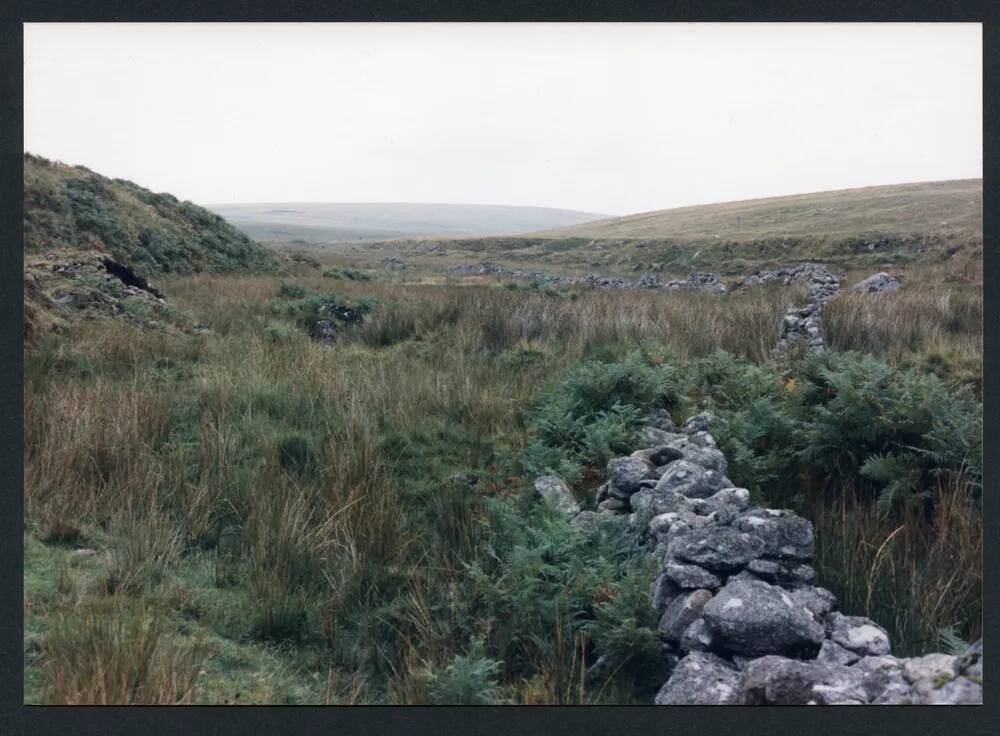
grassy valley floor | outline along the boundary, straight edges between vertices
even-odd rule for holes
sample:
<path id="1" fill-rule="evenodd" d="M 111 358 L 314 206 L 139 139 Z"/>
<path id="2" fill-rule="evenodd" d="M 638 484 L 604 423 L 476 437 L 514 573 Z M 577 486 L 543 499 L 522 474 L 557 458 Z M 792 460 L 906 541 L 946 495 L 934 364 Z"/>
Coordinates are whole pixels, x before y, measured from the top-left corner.
<path id="1" fill-rule="evenodd" d="M 644 703 L 663 681 L 655 622 L 647 600 L 650 575 L 616 533 L 594 543 L 532 501 L 533 476 L 558 471 L 590 506 L 608 459 L 628 446 L 642 413 L 660 405 L 680 419 L 706 408 L 721 417 L 715 436 L 735 463 L 730 475 L 763 503 L 799 508 L 817 523 L 819 582 L 833 589 L 848 612 L 868 614 L 888 627 L 901 654 L 938 649 L 942 637 L 973 639 L 981 632 L 981 446 L 981 285 L 942 281 L 937 272 L 913 270 L 903 292 L 872 297 L 841 295 L 826 308 L 825 325 L 833 349 L 827 358 L 775 365 L 770 357 L 785 309 L 804 297 L 794 288 L 761 288 L 729 295 L 545 289 L 370 271 L 303 269 L 295 276 L 173 275 L 156 283 L 202 332 L 166 332 L 108 318 L 70 325 L 61 335 L 38 335 L 25 353 L 25 693 L 31 703 Z M 330 345 L 310 338 L 309 326 L 333 304 L 362 318 L 337 321 Z M 587 670 L 602 653 L 617 664 L 599 677 Z"/>

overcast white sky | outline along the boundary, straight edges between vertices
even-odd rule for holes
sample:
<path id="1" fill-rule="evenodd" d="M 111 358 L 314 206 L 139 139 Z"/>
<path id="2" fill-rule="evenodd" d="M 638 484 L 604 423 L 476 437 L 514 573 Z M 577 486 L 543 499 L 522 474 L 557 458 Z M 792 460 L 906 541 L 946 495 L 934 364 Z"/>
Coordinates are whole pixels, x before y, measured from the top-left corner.
<path id="1" fill-rule="evenodd" d="M 25 149 L 201 203 L 307 201 L 439 202 L 536 205 L 621 214 L 683 205 L 858 186 L 982 176 L 982 105 L 981 26 L 974 24 L 29 24 L 25 26 Z"/>

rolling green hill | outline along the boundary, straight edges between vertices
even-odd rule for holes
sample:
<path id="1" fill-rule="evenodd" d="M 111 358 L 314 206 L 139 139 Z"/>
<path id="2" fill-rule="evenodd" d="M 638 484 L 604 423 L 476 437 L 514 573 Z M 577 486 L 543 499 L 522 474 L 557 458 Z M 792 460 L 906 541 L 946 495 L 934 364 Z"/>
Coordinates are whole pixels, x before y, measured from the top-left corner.
<path id="1" fill-rule="evenodd" d="M 870 187 L 676 208 L 607 219 L 538 232 L 537 236 L 558 238 L 577 237 L 600 239 L 668 238 L 689 241 L 722 239 L 737 241 L 783 237 L 810 237 L 843 238 L 865 234 L 878 235 L 915 234 L 938 235 L 963 231 L 982 234 L 982 179 L 968 179 Z"/>
<path id="2" fill-rule="evenodd" d="M 85 251 L 102 250 L 142 271 L 184 273 L 238 271 L 271 271 L 279 263 L 273 254 L 215 214 L 189 202 L 182 202 L 169 194 L 157 194 L 126 180 L 107 178 L 80 166 L 71 166 L 24 153 L 24 247 L 27 254 L 71 248 Z"/>

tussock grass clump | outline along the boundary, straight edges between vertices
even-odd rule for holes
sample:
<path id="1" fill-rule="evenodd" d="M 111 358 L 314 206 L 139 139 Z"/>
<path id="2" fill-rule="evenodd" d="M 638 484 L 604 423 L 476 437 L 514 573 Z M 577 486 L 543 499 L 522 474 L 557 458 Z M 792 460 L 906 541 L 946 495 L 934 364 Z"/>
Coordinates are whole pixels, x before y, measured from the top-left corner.
<path id="1" fill-rule="evenodd" d="M 942 648 L 942 636 L 959 631 L 964 639 L 970 642 L 982 637 L 982 580 L 983 518 L 969 481 L 959 476 L 947 481 L 935 493 L 935 504 L 932 514 L 922 505 L 903 504 L 900 514 L 888 514 L 870 502 L 845 493 L 831 504 L 815 504 L 811 515 L 817 534 L 817 563 L 823 585 L 835 592 L 846 610 L 862 611 L 892 631 L 895 653 L 917 655 Z"/>
<path id="2" fill-rule="evenodd" d="M 54 618 L 43 648 L 45 686 L 48 703 L 60 705 L 123 705 L 140 704 L 161 705 L 190 704 L 195 702 L 196 686 L 204 652 L 197 647 L 182 646 L 168 634 L 161 614 L 140 604 L 111 597 L 92 601 L 82 611 L 61 613 Z"/>

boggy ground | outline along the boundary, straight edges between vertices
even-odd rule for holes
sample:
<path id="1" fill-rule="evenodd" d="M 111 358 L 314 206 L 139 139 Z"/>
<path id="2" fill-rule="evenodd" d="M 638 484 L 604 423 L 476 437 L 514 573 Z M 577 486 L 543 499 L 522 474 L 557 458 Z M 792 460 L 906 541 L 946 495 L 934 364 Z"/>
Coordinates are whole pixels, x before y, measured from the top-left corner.
<path id="1" fill-rule="evenodd" d="M 299 275 L 282 277 L 177 276 L 157 281 L 174 306 L 210 333 L 173 333 L 110 319 L 70 325 L 59 335 L 39 335 L 25 355 L 25 687 L 29 703 L 470 703 L 649 702 L 663 677 L 648 591 L 652 570 L 638 563 L 616 533 L 594 545 L 532 500 L 531 481 L 544 471 L 559 472 L 591 507 L 608 458 L 627 446 L 641 410 L 665 406 L 680 420 L 706 407 L 725 418 L 716 436 L 733 461 L 732 479 L 772 505 L 793 505 L 817 523 L 819 580 L 838 595 L 846 612 L 869 615 L 887 627 L 900 654 L 930 651 L 949 639 L 978 637 L 981 629 L 981 525 L 976 468 L 953 467 L 970 454 L 960 443 L 981 431 L 981 288 L 914 271 L 900 294 L 869 297 L 841 295 L 824 312 L 831 358 L 776 365 L 769 359 L 785 308 L 803 299 L 796 289 L 762 288 L 728 296 L 541 289 L 474 280 L 368 272 L 369 280 L 303 268 Z M 370 310 L 358 324 L 340 324 L 330 345 L 311 340 L 303 324 L 312 295 L 327 293 Z M 611 653 L 615 671 L 587 675 L 598 655 Z M 839 449 L 819 462 L 809 452 L 827 442 L 835 432 Z M 918 459 L 898 457 L 904 441 L 926 450 Z M 789 453 L 788 435 L 804 439 Z M 942 454 L 936 431 L 953 451 Z M 861 349 L 876 358 L 840 354 Z M 871 454 L 890 459 L 865 465 Z"/>

